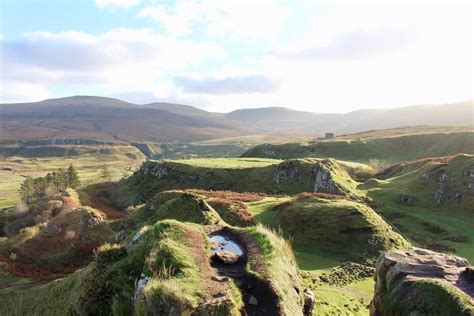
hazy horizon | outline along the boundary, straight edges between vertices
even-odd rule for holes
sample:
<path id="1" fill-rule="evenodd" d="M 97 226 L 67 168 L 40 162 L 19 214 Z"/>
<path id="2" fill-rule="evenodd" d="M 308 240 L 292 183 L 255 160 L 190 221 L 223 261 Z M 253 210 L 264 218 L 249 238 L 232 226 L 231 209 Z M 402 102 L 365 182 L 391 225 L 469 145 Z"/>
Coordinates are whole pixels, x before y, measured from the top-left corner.
<path id="1" fill-rule="evenodd" d="M 34 103 L 58 99 L 77 98 L 83 97 L 92 98 L 109 98 L 127 102 L 132 104 L 141 105 L 147 105 L 157 103 L 165 103 L 181 105 L 188 106 L 203 110 L 208 111 L 208 110 L 192 104 L 188 104 L 164 101 L 157 100 L 149 102 L 143 103 L 138 103 L 130 101 L 116 97 L 95 95 L 72 95 L 70 96 L 62 96 L 34 101 L 26 102 L 0 102 L 0 105 L 11 104 L 15 104 Z M 443 103 L 425 104 L 409 104 L 397 107 L 389 107 L 379 108 L 375 107 L 371 108 L 367 107 L 362 107 L 345 112 L 318 112 L 308 111 L 307 112 L 319 114 L 348 114 L 353 112 L 369 110 L 391 110 L 403 108 L 422 106 L 439 106 L 447 104 L 456 104 L 468 102 L 474 102 L 471 98 L 466 100 L 460 100 L 452 102 Z M 280 108 L 292 110 L 297 111 L 305 111 L 307 110 L 301 110 L 284 106 L 270 106 L 266 107 L 246 107 L 238 108 L 227 111 L 210 111 L 208 112 L 220 113 L 224 114 L 239 110 L 263 109 L 274 108 Z"/>

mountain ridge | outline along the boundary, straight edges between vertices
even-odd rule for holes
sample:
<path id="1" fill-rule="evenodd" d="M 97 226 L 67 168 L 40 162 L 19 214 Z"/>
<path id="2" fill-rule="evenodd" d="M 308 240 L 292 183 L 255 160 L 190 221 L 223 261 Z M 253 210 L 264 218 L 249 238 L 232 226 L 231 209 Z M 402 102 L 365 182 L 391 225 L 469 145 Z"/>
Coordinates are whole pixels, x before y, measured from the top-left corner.
<path id="1" fill-rule="evenodd" d="M 3 140 L 22 140 L 52 138 L 60 136 L 64 138 L 85 138 L 130 141 L 178 142 L 200 141 L 226 137 L 241 136 L 260 133 L 289 132 L 298 132 L 320 134 L 331 132 L 338 134 L 351 133 L 383 128 L 426 125 L 431 126 L 474 126 L 474 104 L 472 100 L 454 103 L 431 105 L 417 105 L 391 109 L 362 109 L 343 114 L 335 113 L 318 113 L 303 111 L 282 107 L 273 107 L 240 109 L 227 113 L 210 112 L 189 105 L 163 102 L 157 102 L 145 104 L 136 104 L 109 97 L 83 96 L 73 96 L 28 103 L 10 103 L 0 104 L 0 135 Z"/>

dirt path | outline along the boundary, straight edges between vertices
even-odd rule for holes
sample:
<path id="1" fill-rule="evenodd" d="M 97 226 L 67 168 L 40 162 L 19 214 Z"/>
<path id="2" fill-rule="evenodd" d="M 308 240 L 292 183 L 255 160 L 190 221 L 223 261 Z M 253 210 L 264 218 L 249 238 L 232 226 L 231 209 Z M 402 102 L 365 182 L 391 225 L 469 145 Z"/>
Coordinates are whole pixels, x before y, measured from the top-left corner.
<path id="1" fill-rule="evenodd" d="M 211 267 L 210 263 L 210 259 L 207 255 L 207 249 L 205 249 L 205 241 L 204 237 L 200 231 L 195 230 L 191 229 L 187 229 L 185 233 L 186 233 L 188 242 L 188 246 L 192 251 L 197 264 L 198 264 L 202 276 L 205 283 L 206 291 L 209 300 L 216 298 L 221 297 L 227 294 L 228 290 L 228 286 L 227 282 L 217 281 L 218 277 L 218 273 L 215 269 Z"/>
<path id="2" fill-rule="evenodd" d="M 256 243 L 237 231 L 226 227 L 217 227 L 208 227 L 208 231 L 213 235 L 219 235 L 227 238 L 241 247 L 243 254 L 235 264 L 229 265 L 221 263 L 216 261 L 212 261 L 211 265 L 217 272 L 220 276 L 225 276 L 233 279 L 241 292 L 244 304 L 244 308 L 242 315 L 254 316 L 261 315 L 282 315 L 281 309 L 279 305 L 279 298 L 270 282 L 255 277 L 247 272 L 246 267 L 250 257 L 252 268 L 256 271 L 262 272 L 265 267 L 262 262 L 260 256 L 260 252 Z"/>

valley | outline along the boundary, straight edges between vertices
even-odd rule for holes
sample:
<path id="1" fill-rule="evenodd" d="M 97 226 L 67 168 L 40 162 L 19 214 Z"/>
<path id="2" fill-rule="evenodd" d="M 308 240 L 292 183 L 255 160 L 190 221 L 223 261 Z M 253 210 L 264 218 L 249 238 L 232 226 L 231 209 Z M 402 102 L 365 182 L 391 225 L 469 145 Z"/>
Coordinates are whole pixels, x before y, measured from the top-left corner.
<path id="1" fill-rule="evenodd" d="M 3 139 L 0 148 L 0 269 L 0 313 L 16 315 L 33 314 L 151 314 L 241 315 L 244 311 L 248 315 L 368 315 L 375 309 L 405 308 L 397 302 L 388 304 L 385 292 L 378 292 L 376 285 L 386 276 L 379 266 L 381 253 L 391 256 L 413 249 L 425 248 L 436 252 L 433 258 L 450 253 L 474 262 L 474 131 L 472 127 L 416 126 L 343 134 L 327 139 L 315 130 L 304 133 L 285 131 L 267 133 L 239 134 L 224 138 L 193 140 L 117 137 L 79 134 L 67 127 L 73 137 L 45 137 L 23 140 Z M 474 309 L 471 295 L 453 285 L 447 290 L 424 274 L 422 281 L 432 282 L 452 311 L 468 316 Z M 73 187 L 63 186 L 58 174 L 74 168 L 81 183 Z M 30 199 L 25 200 L 24 188 L 27 179 L 39 183 Z M 187 114 L 187 108 L 159 105 L 160 110 Z M 419 296 L 420 304 L 428 304 L 424 312 L 433 311 L 423 296 Z M 195 119 L 209 114 L 191 110 Z M 230 116 L 253 121 L 241 113 Z M 235 243 L 235 248 L 223 248 L 228 243 Z"/>

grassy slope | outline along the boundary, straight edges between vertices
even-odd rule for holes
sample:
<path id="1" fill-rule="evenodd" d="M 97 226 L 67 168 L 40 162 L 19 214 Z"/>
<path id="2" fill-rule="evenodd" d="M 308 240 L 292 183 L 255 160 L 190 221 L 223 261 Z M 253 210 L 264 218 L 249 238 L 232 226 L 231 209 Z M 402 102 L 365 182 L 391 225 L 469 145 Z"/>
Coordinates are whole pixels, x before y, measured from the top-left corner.
<path id="1" fill-rule="evenodd" d="M 392 136 L 376 134 L 371 137 L 367 136 L 360 137 L 356 134 L 330 140 L 323 140 L 307 145 L 295 143 L 291 143 L 279 145 L 260 145 L 246 152 L 242 157 L 262 157 L 282 159 L 308 157 L 329 158 L 327 157 L 343 160 L 362 162 L 367 162 L 371 159 L 375 158 L 390 163 L 427 157 L 445 156 L 460 153 L 474 153 L 474 133 L 472 130 L 446 133 L 441 133 L 435 130 L 431 132 L 406 134 Z"/>
<path id="2" fill-rule="evenodd" d="M 465 257 L 472 262 L 474 261 L 474 191 L 466 187 L 467 183 L 474 182 L 471 177 L 463 177 L 463 171 L 474 171 L 474 155 L 459 155 L 451 158 L 428 160 L 399 166 L 400 172 L 395 174 L 384 180 L 370 180 L 358 188 L 366 191 L 368 196 L 378 202 L 377 211 L 385 217 L 392 225 L 396 227 L 408 238 L 416 244 L 436 250 L 447 251 L 454 251 L 458 255 Z M 461 202 L 446 202 L 438 205 L 435 200 L 434 195 L 439 187 L 438 178 L 443 173 L 455 177 L 454 181 L 449 181 L 449 186 L 463 195 Z M 412 205 L 405 205 L 398 203 L 400 193 L 412 196 L 414 200 Z M 423 179 L 422 174 L 429 172 L 436 169 L 436 176 L 430 180 Z"/>
<path id="3" fill-rule="evenodd" d="M 361 165 L 341 164 L 335 161 L 323 161 L 315 159 L 298 159 L 277 164 L 279 160 L 260 159 L 222 158 L 217 160 L 209 159 L 196 159 L 185 161 L 180 160 L 160 162 L 151 161 L 146 163 L 145 171 L 140 171 L 126 181 L 121 184 L 123 194 L 131 197 L 135 203 L 144 201 L 158 192 L 167 190 L 192 188 L 218 190 L 230 190 L 240 192 L 262 192 L 276 194 L 295 194 L 314 190 L 314 182 L 313 169 L 318 168 L 323 168 L 330 171 L 336 184 L 348 194 L 358 194 L 356 187 L 357 183 L 351 179 L 348 173 L 358 173 Z M 160 179 L 153 175 L 156 169 L 163 169 L 166 174 Z M 282 171 L 278 184 L 275 176 L 277 171 Z M 291 176 L 292 172 L 296 172 L 297 176 Z"/>
<path id="4" fill-rule="evenodd" d="M 310 134 L 296 133 L 274 133 L 272 134 L 263 134 L 242 136 L 209 140 L 187 144 L 171 145 L 170 151 L 164 155 L 166 159 L 180 159 L 194 157 L 212 157 L 216 158 L 225 157 L 238 157 L 251 148 L 264 143 L 281 144 L 291 141 L 296 141 L 304 143 L 313 140 L 315 136 Z"/>

